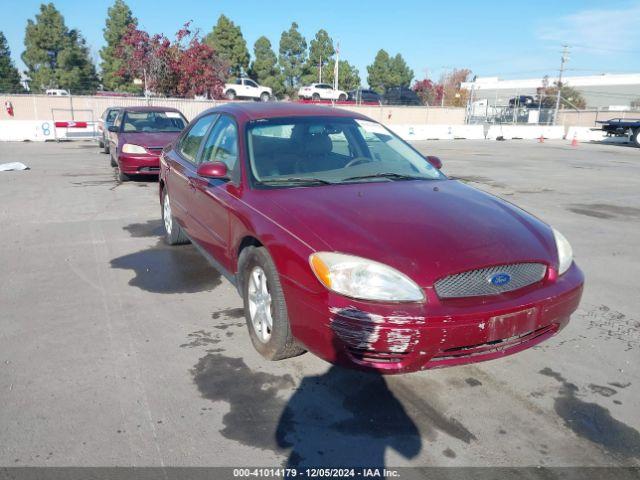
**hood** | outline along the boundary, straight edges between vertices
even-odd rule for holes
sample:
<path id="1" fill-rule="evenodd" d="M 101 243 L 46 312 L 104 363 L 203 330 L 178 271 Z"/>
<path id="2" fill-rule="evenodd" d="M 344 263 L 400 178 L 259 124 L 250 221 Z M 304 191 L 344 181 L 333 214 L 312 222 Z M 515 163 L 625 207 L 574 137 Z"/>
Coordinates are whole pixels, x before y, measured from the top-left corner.
<path id="1" fill-rule="evenodd" d="M 120 142 L 121 144 L 128 143 L 134 144 L 149 148 L 158 147 L 163 148 L 179 136 L 181 132 L 135 132 L 123 133 L 125 132 L 119 134 Z"/>
<path id="2" fill-rule="evenodd" d="M 408 275 L 422 286 L 430 285 L 437 279 L 450 274 L 493 265 L 532 261 L 555 264 L 557 257 L 555 243 L 550 227 L 531 215 L 503 200 L 453 180 L 437 181 L 399 181 L 270 190 L 268 196 L 278 208 L 283 219 L 295 220 L 304 226 L 305 241 L 319 250 L 329 249 L 371 259 L 387 264 Z"/>

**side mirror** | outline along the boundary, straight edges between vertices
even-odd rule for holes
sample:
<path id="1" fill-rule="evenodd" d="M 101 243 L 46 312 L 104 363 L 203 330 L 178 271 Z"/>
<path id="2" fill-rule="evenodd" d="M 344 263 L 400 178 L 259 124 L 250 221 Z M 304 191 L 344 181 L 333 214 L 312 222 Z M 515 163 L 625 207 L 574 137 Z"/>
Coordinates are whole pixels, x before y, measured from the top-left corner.
<path id="1" fill-rule="evenodd" d="M 227 166 L 222 162 L 216 161 L 214 162 L 204 162 L 199 165 L 197 171 L 198 176 L 205 178 L 218 179 L 228 179 L 228 173 Z"/>
<path id="2" fill-rule="evenodd" d="M 439 157 L 433 156 L 427 156 L 426 159 L 429 163 L 439 170 L 442 169 L 443 164 Z"/>
<path id="3" fill-rule="evenodd" d="M 117 133 L 119 131 L 119 127 L 112 125 L 107 127 L 109 132 Z"/>

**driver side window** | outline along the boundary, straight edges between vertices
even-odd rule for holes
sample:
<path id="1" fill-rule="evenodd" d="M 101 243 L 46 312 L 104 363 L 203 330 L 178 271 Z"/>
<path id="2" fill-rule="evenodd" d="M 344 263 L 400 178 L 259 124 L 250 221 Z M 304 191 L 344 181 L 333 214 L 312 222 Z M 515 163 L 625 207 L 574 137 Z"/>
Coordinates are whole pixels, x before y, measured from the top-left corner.
<path id="1" fill-rule="evenodd" d="M 237 127 L 234 121 L 226 115 L 222 115 L 212 129 L 206 141 L 201 158 L 201 162 L 208 162 L 219 161 L 225 163 L 230 172 L 235 169 L 238 159 L 238 136 Z"/>

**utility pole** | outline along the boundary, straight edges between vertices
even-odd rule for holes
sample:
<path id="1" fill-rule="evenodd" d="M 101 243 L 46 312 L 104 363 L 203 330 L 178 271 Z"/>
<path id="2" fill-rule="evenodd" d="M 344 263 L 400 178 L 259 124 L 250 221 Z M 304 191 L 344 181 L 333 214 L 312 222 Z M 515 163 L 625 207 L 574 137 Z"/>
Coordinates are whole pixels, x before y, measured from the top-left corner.
<path id="1" fill-rule="evenodd" d="M 553 124 L 556 125 L 557 123 L 558 115 L 560 104 L 561 96 L 562 78 L 565 66 L 565 64 L 569 59 L 568 54 L 569 50 L 569 46 L 565 44 L 563 48 L 559 73 L 559 76 L 557 84 L 557 92 L 555 110 L 554 116 L 554 120 Z"/>

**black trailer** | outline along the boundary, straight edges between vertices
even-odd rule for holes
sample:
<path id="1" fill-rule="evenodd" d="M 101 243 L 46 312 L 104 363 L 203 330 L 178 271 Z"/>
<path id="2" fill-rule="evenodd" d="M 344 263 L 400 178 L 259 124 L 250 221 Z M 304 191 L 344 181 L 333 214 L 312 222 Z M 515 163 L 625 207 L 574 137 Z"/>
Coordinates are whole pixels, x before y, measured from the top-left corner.
<path id="1" fill-rule="evenodd" d="M 606 132 L 610 136 L 630 136 L 632 143 L 636 146 L 640 147 L 640 118 L 615 118 L 604 121 L 597 121 L 596 123 L 600 124 L 602 130 Z"/>

